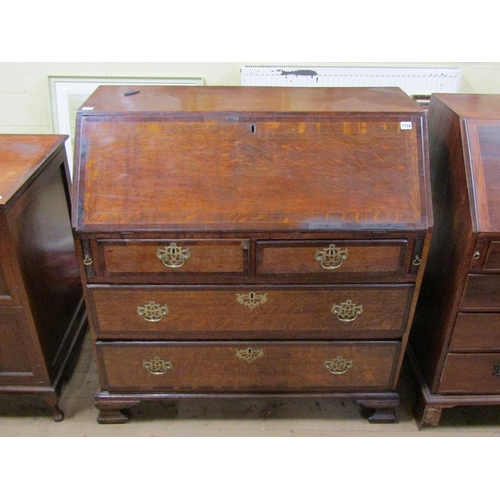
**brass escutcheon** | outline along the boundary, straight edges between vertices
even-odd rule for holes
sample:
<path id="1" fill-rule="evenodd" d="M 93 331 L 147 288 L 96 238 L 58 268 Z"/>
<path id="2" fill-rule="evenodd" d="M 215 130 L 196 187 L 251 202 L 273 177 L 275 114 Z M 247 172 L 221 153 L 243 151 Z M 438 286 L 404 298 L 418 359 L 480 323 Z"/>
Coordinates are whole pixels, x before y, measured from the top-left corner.
<path id="1" fill-rule="evenodd" d="M 151 300 L 150 302 L 142 306 L 137 306 L 137 314 L 142 317 L 149 322 L 155 322 L 159 321 L 166 316 L 169 312 L 167 305 L 161 305 Z"/>
<path id="2" fill-rule="evenodd" d="M 241 294 L 237 293 L 237 302 L 252 309 L 266 302 L 267 302 L 267 293 L 263 294 L 257 294 L 253 291 L 247 294 Z"/>
<path id="3" fill-rule="evenodd" d="M 337 375 L 343 374 L 353 366 L 353 361 L 349 359 L 344 358 L 340 355 L 335 358 L 328 360 L 324 362 L 324 367 L 331 373 Z"/>
<path id="4" fill-rule="evenodd" d="M 148 361 L 144 360 L 143 363 L 143 367 L 153 375 L 160 375 L 164 374 L 173 367 L 172 363 L 168 360 L 163 360 L 157 356 L 152 359 Z"/>
<path id="5" fill-rule="evenodd" d="M 172 268 L 177 268 L 182 267 L 191 256 L 190 249 L 179 246 L 174 242 L 169 245 L 163 248 L 159 247 L 157 249 L 156 255 L 159 260 L 167 267 Z"/>
<path id="6" fill-rule="evenodd" d="M 259 349 L 255 349 L 248 347 L 250 348 L 240 350 L 236 350 L 236 357 L 237 357 L 246 361 L 250 363 L 259 358 L 264 356 L 264 354 L 263 350 Z"/>
<path id="7" fill-rule="evenodd" d="M 355 320 L 363 311 L 363 305 L 357 305 L 350 299 L 346 300 L 348 301 L 343 302 L 339 305 L 337 304 L 333 304 L 332 309 L 332 313 L 336 315 L 337 319 L 344 322 L 351 322 Z"/>
<path id="8" fill-rule="evenodd" d="M 341 266 L 343 262 L 347 259 L 348 255 L 348 248 L 337 248 L 335 244 L 330 244 L 329 247 L 320 250 L 316 250 L 315 255 L 315 260 L 318 261 L 323 268 L 328 270 L 335 269 Z"/>

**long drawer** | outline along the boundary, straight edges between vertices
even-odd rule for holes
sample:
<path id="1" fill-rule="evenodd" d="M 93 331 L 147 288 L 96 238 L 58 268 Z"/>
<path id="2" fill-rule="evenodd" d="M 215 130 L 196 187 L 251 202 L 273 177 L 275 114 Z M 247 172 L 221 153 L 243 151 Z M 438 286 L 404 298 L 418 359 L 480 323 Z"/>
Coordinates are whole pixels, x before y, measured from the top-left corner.
<path id="1" fill-rule="evenodd" d="M 138 343 L 134 342 L 97 342 L 98 360 L 101 367 L 101 388 L 105 390 L 194 392 L 199 391 L 219 392 L 264 391 L 286 392 L 297 391 L 307 392 L 337 390 L 387 389 L 391 386 L 396 362 L 400 347 L 399 342 L 286 342 L 262 342 L 258 343 L 222 342 L 175 343 L 161 342 Z"/>
<path id="2" fill-rule="evenodd" d="M 413 291 L 413 285 L 393 285 L 359 286 L 342 286 L 266 287 L 260 288 L 238 287 L 145 287 L 95 286 L 89 287 L 90 303 L 94 314 L 97 337 L 103 339 L 153 340 L 215 339 L 226 340 L 242 338 L 263 339 L 324 339 L 399 338 L 404 332 Z"/>
<path id="3" fill-rule="evenodd" d="M 449 348 L 452 350 L 466 350 L 470 351 L 487 350 L 497 350 L 500 346 L 500 313 L 458 313 Z"/>
<path id="4" fill-rule="evenodd" d="M 500 275 L 478 275 L 470 274 L 467 278 L 467 282 L 460 306 L 462 310 L 496 310 L 500 311 Z"/>
<path id="5" fill-rule="evenodd" d="M 452 353 L 447 355 L 438 391 L 442 393 L 479 394 L 500 394 L 500 353 L 492 354 L 462 354 Z"/>

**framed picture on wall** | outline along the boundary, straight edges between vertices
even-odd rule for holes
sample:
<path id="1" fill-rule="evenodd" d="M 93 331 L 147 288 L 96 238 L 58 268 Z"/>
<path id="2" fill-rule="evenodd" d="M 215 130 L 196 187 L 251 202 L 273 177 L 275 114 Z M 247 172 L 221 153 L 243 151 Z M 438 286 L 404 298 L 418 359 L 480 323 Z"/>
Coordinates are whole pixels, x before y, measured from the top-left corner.
<path id="1" fill-rule="evenodd" d="M 204 85 L 204 77 L 125 77 L 77 77 L 49 76 L 52 123 L 53 132 L 59 134 L 66 134 L 70 137 L 66 142 L 66 148 L 71 176 L 73 169 L 73 150 L 75 130 L 76 111 L 97 87 L 101 85 Z"/>

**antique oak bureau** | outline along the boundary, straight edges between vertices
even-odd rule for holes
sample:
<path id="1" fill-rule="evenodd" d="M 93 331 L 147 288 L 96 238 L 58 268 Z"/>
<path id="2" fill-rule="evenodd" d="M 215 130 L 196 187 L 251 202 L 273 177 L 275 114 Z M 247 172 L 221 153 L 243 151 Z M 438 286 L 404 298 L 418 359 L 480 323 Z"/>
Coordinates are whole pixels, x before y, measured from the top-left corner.
<path id="1" fill-rule="evenodd" d="M 145 400 L 205 397 L 324 397 L 353 398 L 370 413 L 371 422 L 393 422 L 399 398 L 396 388 L 430 238 L 431 219 L 424 112 L 400 89 L 217 87 L 100 86 L 77 111 L 73 221 L 101 384 L 96 399 L 100 423 L 126 422 L 128 409 Z"/>
<path id="2" fill-rule="evenodd" d="M 414 323 L 410 339 L 410 353 L 421 387 L 415 414 L 419 426 L 438 426 L 443 408 L 464 405 L 500 404 L 500 95 L 434 94 L 429 109 L 429 135 L 432 194 L 435 214 L 435 230 Z"/>
<path id="3" fill-rule="evenodd" d="M 64 145 L 66 135 L 8 135 L 0 135 L 0 393 L 3 398 L 24 395 L 40 397 L 51 407 L 54 420 L 59 421 L 64 417 L 58 405 L 59 393 L 64 375 L 68 372 L 68 362 L 72 354 L 76 354 L 79 339 L 87 329 L 81 282 L 70 219 L 70 195 L 68 183 L 67 161 Z"/>

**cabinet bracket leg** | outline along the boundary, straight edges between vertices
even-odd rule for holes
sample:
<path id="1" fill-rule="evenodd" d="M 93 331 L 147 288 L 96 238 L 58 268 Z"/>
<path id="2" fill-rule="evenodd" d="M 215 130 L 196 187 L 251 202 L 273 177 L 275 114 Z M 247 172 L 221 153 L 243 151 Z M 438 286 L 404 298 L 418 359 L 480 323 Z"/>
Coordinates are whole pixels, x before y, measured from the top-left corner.
<path id="1" fill-rule="evenodd" d="M 400 404 L 398 400 L 381 401 L 373 400 L 361 400 L 357 402 L 365 409 L 370 412 L 367 418 L 370 423 L 397 423 L 397 418 L 395 413 L 396 407 Z"/>

